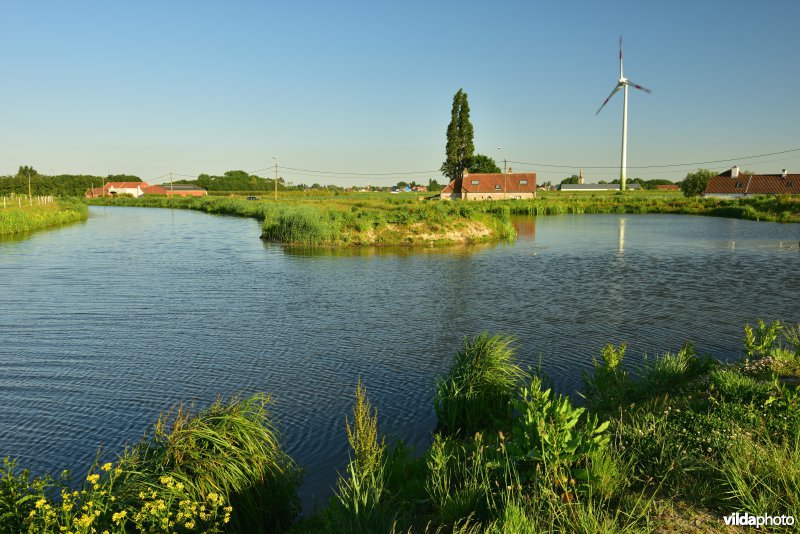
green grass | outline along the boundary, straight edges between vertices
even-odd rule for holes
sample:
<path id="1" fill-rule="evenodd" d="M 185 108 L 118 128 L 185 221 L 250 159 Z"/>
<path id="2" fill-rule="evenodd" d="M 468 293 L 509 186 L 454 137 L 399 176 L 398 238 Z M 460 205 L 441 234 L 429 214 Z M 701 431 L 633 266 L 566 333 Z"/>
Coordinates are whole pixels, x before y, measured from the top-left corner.
<path id="1" fill-rule="evenodd" d="M 697 197 L 687 198 L 679 193 L 648 191 L 633 191 L 624 193 L 619 192 L 607 193 L 573 193 L 551 192 L 539 193 L 536 199 L 528 201 L 507 201 L 512 214 L 527 215 L 590 214 L 639 214 L 656 213 L 697 215 L 781 222 L 800 222 L 800 196 L 763 196 L 729 200 Z"/>
<path id="2" fill-rule="evenodd" d="M 505 419 L 507 409 L 523 374 L 514 360 L 513 352 L 510 347 L 512 341 L 511 337 L 491 336 L 485 333 L 472 340 L 466 340 L 464 350 L 457 352 L 450 371 L 437 382 L 435 406 L 439 430 L 449 434 L 464 436 L 470 436 L 478 431 L 495 427 L 498 419 Z"/>
<path id="3" fill-rule="evenodd" d="M 6 235 L 21 234 L 83 220 L 88 219 L 88 210 L 84 203 L 75 199 L 59 199 L 49 203 L 41 203 L 35 198 L 32 206 L 23 198 L 21 207 L 15 199 L 10 199 L 8 205 L 4 210 L 0 204 L 0 235 Z"/>

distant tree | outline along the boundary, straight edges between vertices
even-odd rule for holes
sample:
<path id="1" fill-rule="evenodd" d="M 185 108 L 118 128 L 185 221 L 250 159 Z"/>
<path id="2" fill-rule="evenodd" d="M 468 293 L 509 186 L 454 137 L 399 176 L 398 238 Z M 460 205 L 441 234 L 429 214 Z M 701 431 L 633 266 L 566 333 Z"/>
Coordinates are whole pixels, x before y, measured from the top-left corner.
<path id="1" fill-rule="evenodd" d="M 656 189 L 660 185 L 676 185 L 675 183 L 669 180 L 665 179 L 652 179 L 646 181 L 643 187 L 646 189 Z"/>
<path id="2" fill-rule="evenodd" d="M 396 184 L 398 189 L 403 189 L 410 185 L 406 182 L 404 181 L 400 181 Z"/>
<path id="3" fill-rule="evenodd" d="M 598 184 L 607 184 L 609 183 L 605 180 L 600 180 L 599 179 Z"/>
<path id="4" fill-rule="evenodd" d="M 467 167 L 474 152 L 474 130 L 469 118 L 469 107 L 466 93 L 460 88 L 453 98 L 451 114 L 451 121 L 448 126 L 446 134 L 447 139 L 446 146 L 446 159 L 441 168 L 441 172 L 451 180 L 460 181 L 463 177 L 463 172 Z"/>
<path id="5" fill-rule="evenodd" d="M 26 177 L 30 176 L 31 177 L 38 176 L 39 173 L 31 166 L 20 166 L 17 175 L 19 177 Z"/>
<path id="6" fill-rule="evenodd" d="M 481 154 L 475 154 L 470 160 L 468 166 L 469 173 L 500 173 L 501 169 L 497 165 L 494 159 L 488 156 Z"/>
<path id="7" fill-rule="evenodd" d="M 692 173 L 688 173 L 686 177 L 680 186 L 683 193 L 686 197 L 696 196 L 702 194 L 705 190 L 709 179 L 719 174 L 708 169 L 699 169 Z"/>
<path id="8" fill-rule="evenodd" d="M 443 189 L 443 185 L 438 182 L 437 180 L 433 179 L 429 179 L 428 190 L 431 191 L 440 191 Z"/>
<path id="9" fill-rule="evenodd" d="M 578 184 L 581 178 L 577 175 L 573 175 L 567 178 L 566 178 L 559 183 L 561 184 Z"/>

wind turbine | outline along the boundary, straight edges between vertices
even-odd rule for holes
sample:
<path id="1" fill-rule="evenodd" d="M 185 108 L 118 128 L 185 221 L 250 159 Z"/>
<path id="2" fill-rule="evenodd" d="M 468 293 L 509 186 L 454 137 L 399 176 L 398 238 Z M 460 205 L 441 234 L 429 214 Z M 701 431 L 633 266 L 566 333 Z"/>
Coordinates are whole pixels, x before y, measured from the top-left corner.
<path id="1" fill-rule="evenodd" d="M 626 190 L 626 169 L 627 147 L 627 130 L 628 86 L 630 85 L 647 93 L 652 93 L 652 91 L 625 78 L 623 74 L 622 53 L 622 37 L 620 35 L 619 46 L 620 78 L 612 91 L 595 114 L 597 115 L 615 94 L 621 89 L 623 89 L 623 113 L 622 136 L 621 162 L 620 175 L 621 190 Z"/>

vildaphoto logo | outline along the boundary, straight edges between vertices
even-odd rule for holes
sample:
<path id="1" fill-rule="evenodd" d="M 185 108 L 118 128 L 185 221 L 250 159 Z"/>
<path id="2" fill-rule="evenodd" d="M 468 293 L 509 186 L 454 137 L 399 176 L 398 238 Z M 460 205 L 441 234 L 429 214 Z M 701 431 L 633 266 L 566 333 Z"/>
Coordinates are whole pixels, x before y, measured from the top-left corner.
<path id="1" fill-rule="evenodd" d="M 764 526 L 792 526 L 796 523 L 794 516 L 780 515 L 782 516 L 756 515 L 751 515 L 748 513 L 740 514 L 738 511 L 728 516 L 724 516 L 725 525 L 730 526 L 754 526 L 757 528 Z"/>

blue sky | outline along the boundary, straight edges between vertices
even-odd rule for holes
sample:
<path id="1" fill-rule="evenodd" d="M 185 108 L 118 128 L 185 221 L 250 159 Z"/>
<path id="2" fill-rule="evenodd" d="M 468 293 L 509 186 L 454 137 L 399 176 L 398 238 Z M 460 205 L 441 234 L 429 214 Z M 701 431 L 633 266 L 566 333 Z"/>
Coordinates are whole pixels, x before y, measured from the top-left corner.
<path id="1" fill-rule="evenodd" d="M 452 98 L 460 87 L 468 93 L 477 152 L 512 161 L 514 170 L 538 172 L 539 181 L 558 181 L 582 169 L 590 181 L 618 177 L 623 95 L 618 94 L 597 117 L 594 113 L 614 86 L 618 76 L 618 37 L 623 34 L 625 76 L 653 90 L 651 95 L 632 90 L 629 97 L 628 177 L 679 179 L 700 166 L 723 170 L 734 164 L 758 172 L 800 171 L 800 151 L 749 159 L 745 156 L 800 149 L 800 45 L 796 37 L 800 1 L 701 2 L 680 0 L 669 2 L 478 2 L 148 2 L 3 2 L 0 65 L 0 174 L 14 173 L 19 165 L 30 164 L 43 173 L 131 173 L 153 182 L 169 171 L 186 176 L 237 169 L 254 171 L 271 166 L 276 155 L 284 178 L 297 183 L 392 184 L 401 179 L 439 179 Z M 725 160 L 714 164 L 645 168 L 641 167 Z"/>

